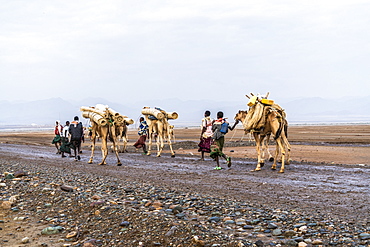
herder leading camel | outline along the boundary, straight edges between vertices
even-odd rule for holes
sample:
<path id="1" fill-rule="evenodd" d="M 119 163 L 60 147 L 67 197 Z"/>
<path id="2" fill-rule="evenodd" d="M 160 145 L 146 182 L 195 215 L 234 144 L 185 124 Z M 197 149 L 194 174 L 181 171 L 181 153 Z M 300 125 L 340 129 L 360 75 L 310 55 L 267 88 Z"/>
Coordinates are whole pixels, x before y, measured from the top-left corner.
<path id="1" fill-rule="evenodd" d="M 270 106 L 265 106 L 264 111 L 264 123 L 262 127 L 258 129 L 251 130 L 248 124 L 247 111 L 239 111 L 234 118 L 237 121 L 242 121 L 245 132 L 252 132 L 253 135 L 256 142 L 256 147 L 258 158 L 256 167 L 253 171 L 260 171 L 262 166 L 264 165 L 264 152 L 267 146 L 267 144 L 263 142 L 266 136 L 273 135 L 275 139 L 276 143 L 276 148 L 274 162 L 271 169 L 276 170 L 278 156 L 280 151 L 282 156 L 281 161 L 281 168 L 279 172 L 283 174 L 285 167 L 285 160 L 286 152 L 288 152 L 287 164 L 289 164 L 290 149 L 290 145 L 287 139 L 286 134 L 286 120 L 278 110 Z M 258 102 L 257 104 L 262 104 Z"/>

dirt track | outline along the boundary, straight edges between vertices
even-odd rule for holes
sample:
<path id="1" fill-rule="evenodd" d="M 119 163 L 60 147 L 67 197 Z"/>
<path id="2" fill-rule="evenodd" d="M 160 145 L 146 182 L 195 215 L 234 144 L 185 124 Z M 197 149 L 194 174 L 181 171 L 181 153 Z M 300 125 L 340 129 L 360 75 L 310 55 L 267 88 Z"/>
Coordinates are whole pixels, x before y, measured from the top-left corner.
<path id="1" fill-rule="evenodd" d="M 233 135 L 229 133 L 227 137 L 233 141 L 226 148 L 225 152 L 233 157 L 233 167 L 217 171 L 213 170 L 214 162 L 209 159 L 203 162 L 198 161 L 199 157 L 197 151 L 193 148 L 198 130 L 179 130 L 175 133 L 177 138 L 176 149 L 177 158 L 171 158 L 167 150 L 161 157 L 145 156 L 130 147 L 130 153 L 119 154 L 124 165 L 120 167 L 115 166 L 115 155 L 108 155 L 108 166 L 100 166 L 96 165 L 100 157 L 100 152 L 95 159 L 96 163 L 91 165 L 87 164 L 89 142 L 85 143 L 81 162 L 75 162 L 68 158 L 63 159 L 55 154 L 55 148 L 48 144 L 44 145 L 51 140 L 51 135 L 40 135 L 31 137 L 24 134 L 8 134 L 1 133 L 0 156 L 1 160 L 25 163 L 36 163 L 41 167 L 51 166 L 57 169 L 72 169 L 77 173 L 92 174 L 104 177 L 109 177 L 150 184 L 173 190 L 225 198 L 231 201 L 236 200 L 281 210 L 296 210 L 306 215 L 330 218 L 370 227 L 370 189 L 369 185 L 370 171 L 370 126 L 336 126 L 329 129 L 316 126 L 312 127 L 292 127 L 290 137 L 292 144 L 292 161 L 283 175 L 271 170 L 269 161 L 261 172 L 250 172 L 255 166 L 255 151 L 253 146 L 239 146 L 247 140 L 240 141 L 242 135 L 240 131 Z M 130 140 L 135 140 L 135 132 L 132 131 Z M 25 139 L 30 145 L 24 145 Z"/>

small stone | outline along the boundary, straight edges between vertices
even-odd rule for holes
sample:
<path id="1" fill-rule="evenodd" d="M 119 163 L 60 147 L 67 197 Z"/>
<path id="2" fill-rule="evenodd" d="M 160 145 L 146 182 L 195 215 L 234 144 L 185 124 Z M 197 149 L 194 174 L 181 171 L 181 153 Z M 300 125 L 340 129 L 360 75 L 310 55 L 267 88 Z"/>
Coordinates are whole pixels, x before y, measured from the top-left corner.
<path id="1" fill-rule="evenodd" d="M 97 245 L 95 245 L 97 241 L 96 239 L 91 239 L 87 241 L 83 244 L 83 247 L 94 247 Z"/>
<path id="2" fill-rule="evenodd" d="M 180 213 L 184 210 L 183 209 L 181 206 L 177 206 L 172 209 L 172 210 L 175 215 Z"/>
<path id="3" fill-rule="evenodd" d="M 287 230 L 289 231 L 286 231 L 282 234 L 286 237 L 291 237 L 296 235 L 297 233 L 296 232 L 292 230 Z"/>
<path id="4" fill-rule="evenodd" d="M 319 245 L 323 244 L 323 241 L 318 239 L 316 239 L 312 241 L 312 244 L 315 245 Z"/>
<path id="5" fill-rule="evenodd" d="M 12 203 L 8 201 L 3 201 L 1 205 L 2 208 L 5 209 L 11 209 L 12 207 Z"/>
<path id="6" fill-rule="evenodd" d="M 63 229 L 63 227 L 58 226 L 56 227 L 48 227 L 43 229 L 41 233 L 43 235 L 50 235 L 60 233 Z"/>
<path id="7" fill-rule="evenodd" d="M 26 217 L 16 217 L 12 220 L 17 221 L 22 221 L 26 220 Z"/>
<path id="8" fill-rule="evenodd" d="M 215 217 L 211 217 L 207 220 L 210 222 L 219 222 L 221 220 L 220 217 L 214 216 Z"/>
<path id="9" fill-rule="evenodd" d="M 84 242 L 83 247 L 95 247 L 95 245 L 91 243 L 87 242 L 89 243 L 85 243 Z"/>
<path id="10" fill-rule="evenodd" d="M 105 201 L 97 201 L 90 203 L 90 205 L 91 207 L 96 206 L 97 206 L 101 205 L 105 203 Z"/>
<path id="11" fill-rule="evenodd" d="M 269 223 L 267 227 L 269 229 L 275 229 L 279 227 L 277 225 L 273 223 Z"/>
<path id="12" fill-rule="evenodd" d="M 306 232 L 307 230 L 307 226 L 301 226 L 299 229 L 300 232 Z"/>
<path id="13" fill-rule="evenodd" d="M 23 177 L 24 176 L 28 176 L 27 172 L 23 171 L 17 171 L 13 174 L 15 178 Z"/>
<path id="14" fill-rule="evenodd" d="M 273 236 L 278 236 L 282 235 L 282 230 L 280 229 L 274 229 L 272 233 Z"/>
<path id="15" fill-rule="evenodd" d="M 227 217 L 223 218 L 224 223 L 226 221 L 232 220 L 232 218 L 230 217 Z"/>
<path id="16" fill-rule="evenodd" d="M 8 173 L 5 177 L 5 179 L 13 179 L 14 177 L 14 175 L 10 173 Z"/>
<path id="17" fill-rule="evenodd" d="M 297 246 L 298 243 L 294 240 L 290 239 L 286 241 L 285 240 L 285 245 L 290 246 Z"/>
<path id="18" fill-rule="evenodd" d="M 200 240 L 198 236 L 195 236 L 194 235 L 193 240 L 196 245 L 196 246 L 201 247 L 205 246 L 205 242 L 202 240 Z"/>
<path id="19" fill-rule="evenodd" d="M 259 219 L 255 219 L 250 222 L 252 225 L 256 225 L 260 223 L 261 220 Z"/>
<path id="20" fill-rule="evenodd" d="M 73 192 L 73 187 L 66 185 L 62 185 L 61 184 L 60 189 L 67 192 Z"/>
<path id="21" fill-rule="evenodd" d="M 303 242 L 299 242 L 298 245 L 298 247 L 306 247 L 307 245 L 307 243 Z"/>
<path id="22" fill-rule="evenodd" d="M 236 225 L 245 225 L 246 224 L 246 220 L 244 219 L 236 219 L 235 221 Z"/>
<path id="23" fill-rule="evenodd" d="M 68 238 L 73 238 L 73 237 L 77 236 L 77 232 L 75 231 L 68 233 L 66 236 L 66 238 L 70 239 Z"/>
<path id="24" fill-rule="evenodd" d="M 254 243 L 257 247 L 263 247 L 264 245 L 263 241 L 259 240 Z"/>
<path id="25" fill-rule="evenodd" d="M 130 225 L 130 222 L 126 221 L 122 221 L 119 225 L 123 227 L 126 227 Z"/>
<path id="26" fill-rule="evenodd" d="M 30 239 L 27 237 L 26 237 L 21 240 L 22 244 L 26 244 L 30 242 Z"/>
<path id="27" fill-rule="evenodd" d="M 362 240 L 366 240 L 370 239 L 370 234 L 368 233 L 361 233 L 359 236 L 360 239 Z"/>
<path id="28" fill-rule="evenodd" d="M 17 207 L 13 207 L 10 209 L 14 212 L 18 212 L 20 209 Z"/>
<path id="29" fill-rule="evenodd" d="M 304 241 L 303 237 L 299 237 L 292 239 L 294 240 L 299 243 L 299 242 L 303 242 Z"/>
<path id="30" fill-rule="evenodd" d="M 170 230 L 164 235 L 167 237 L 172 236 L 177 229 L 177 226 L 172 226 Z"/>
<path id="31" fill-rule="evenodd" d="M 151 206 L 152 206 L 157 210 L 162 208 L 163 205 L 164 204 L 159 201 L 154 201 L 156 202 L 153 202 Z"/>
<path id="32" fill-rule="evenodd" d="M 99 200 L 102 198 L 98 195 L 93 195 L 92 198 L 94 200 Z"/>
<path id="33" fill-rule="evenodd" d="M 178 219 L 181 219 L 185 217 L 185 214 L 183 213 L 179 213 L 175 215 Z"/>

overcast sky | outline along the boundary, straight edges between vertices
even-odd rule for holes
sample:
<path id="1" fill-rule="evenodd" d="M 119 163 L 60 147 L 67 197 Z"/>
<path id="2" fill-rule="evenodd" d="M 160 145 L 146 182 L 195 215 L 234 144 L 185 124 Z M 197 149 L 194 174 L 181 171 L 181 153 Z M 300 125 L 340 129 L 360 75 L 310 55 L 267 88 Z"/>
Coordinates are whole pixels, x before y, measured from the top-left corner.
<path id="1" fill-rule="evenodd" d="M 1 89 L 0 100 L 34 100 L 61 97 L 65 99 L 77 99 L 91 97 L 101 97 L 118 102 L 130 102 L 142 99 L 159 99 L 176 98 L 184 100 L 202 99 L 245 100 L 245 94 L 270 92 L 271 98 L 298 97 L 322 97 L 337 98 L 345 96 L 370 96 L 370 2 L 359 0 L 312 1 L 232 0 L 141 1 L 101 0 L 77 1 L 18 0 L 14 1 L 2 1 L 0 8 L 0 81 Z"/>

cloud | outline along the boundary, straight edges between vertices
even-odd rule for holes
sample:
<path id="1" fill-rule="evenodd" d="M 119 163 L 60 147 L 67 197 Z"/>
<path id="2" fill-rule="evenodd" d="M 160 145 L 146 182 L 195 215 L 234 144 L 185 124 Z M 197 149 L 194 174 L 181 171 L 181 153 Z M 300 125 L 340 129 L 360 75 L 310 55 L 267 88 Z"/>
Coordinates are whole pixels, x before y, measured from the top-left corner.
<path id="1" fill-rule="evenodd" d="M 125 100 L 132 101 L 139 96 L 144 98 L 173 97 L 182 99 L 215 98 L 220 94 L 231 99 L 250 91 L 261 92 L 271 91 L 276 95 L 284 95 L 289 90 L 289 94 L 301 96 L 308 94 L 312 96 L 365 95 L 370 91 L 369 71 L 365 64 L 368 59 L 370 35 L 367 30 L 370 17 L 368 13 L 369 3 L 360 0 L 318 1 L 217 1 L 114 1 L 55 1 L 50 2 L 36 1 L 9 1 L 0 6 L 2 31 L 0 35 L 0 74 L 3 93 L 0 99 L 41 99 L 60 96 L 60 90 L 55 90 L 54 85 L 63 85 L 71 90 L 61 90 L 72 98 L 80 97 L 81 92 L 98 97 L 103 93 L 119 101 L 125 91 Z M 19 88 L 28 88 L 23 93 Z"/>

